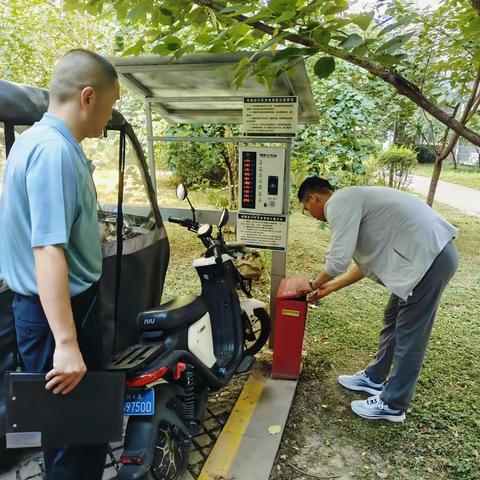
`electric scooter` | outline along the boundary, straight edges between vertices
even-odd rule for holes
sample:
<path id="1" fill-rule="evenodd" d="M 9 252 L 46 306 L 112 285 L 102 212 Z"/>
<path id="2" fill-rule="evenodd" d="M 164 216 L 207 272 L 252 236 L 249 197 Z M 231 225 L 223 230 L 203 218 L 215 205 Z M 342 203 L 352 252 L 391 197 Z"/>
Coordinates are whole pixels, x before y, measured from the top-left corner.
<path id="1" fill-rule="evenodd" d="M 231 250 L 223 239 L 222 229 L 228 221 L 228 210 L 224 209 L 220 217 L 216 238 L 211 225 L 199 225 L 195 218 L 195 211 L 192 205 L 192 219 L 169 218 L 170 222 L 178 224 L 196 234 L 206 248 L 204 256 L 193 261 L 193 265 L 201 281 L 201 296 L 182 296 L 138 315 L 137 324 L 141 337 L 141 342 L 116 355 L 108 369 L 126 371 L 127 381 L 125 414 L 129 416 L 125 436 L 124 449 L 120 459 L 121 467 L 118 473 L 118 480 L 172 480 L 181 478 L 188 465 L 188 456 L 192 438 L 197 434 L 204 418 L 209 393 L 226 386 L 235 374 L 249 372 L 255 361 L 254 354 L 259 351 L 269 337 L 270 319 L 263 303 L 252 298 L 246 281 L 234 265 Z M 177 197 L 182 200 L 186 198 L 191 205 L 183 184 L 177 187 Z M 236 288 L 241 288 L 247 298 L 240 301 Z"/>

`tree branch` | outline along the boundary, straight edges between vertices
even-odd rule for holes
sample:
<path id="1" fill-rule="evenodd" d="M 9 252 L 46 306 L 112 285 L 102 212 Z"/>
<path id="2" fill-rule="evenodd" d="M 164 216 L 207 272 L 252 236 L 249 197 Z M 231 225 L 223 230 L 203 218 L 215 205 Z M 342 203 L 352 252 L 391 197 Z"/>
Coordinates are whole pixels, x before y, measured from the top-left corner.
<path id="1" fill-rule="evenodd" d="M 477 95 L 479 90 L 480 82 L 480 65 L 477 71 L 476 76 L 473 84 L 470 96 L 465 106 L 460 122 L 464 124 L 468 121 L 471 111 L 477 100 Z"/>
<path id="2" fill-rule="evenodd" d="M 423 139 L 426 144 L 433 148 L 431 143 L 428 139 L 419 125 L 409 120 L 406 120 L 406 122 L 415 128 L 417 132 Z"/>
<path id="3" fill-rule="evenodd" d="M 475 114 L 478 110 L 480 106 L 480 94 L 479 94 L 474 103 L 470 112 L 470 114 L 467 121 L 470 121 L 471 119 Z"/>
<path id="4" fill-rule="evenodd" d="M 290 41 L 310 48 L 314 48 L 321 52 L 344 60 L 366 70 L 381 79 L 390 84 L 396 89 L 398 93 L 408 98 L 439 121 L 454 131 L 474 144 L 480 147 L 480 135 L 467 127 L 441 109 L 423 95 L 416 85 L 410 82 L 395 70 L 386 68 L 362 58 L 358 58 L 347 51 L 327 45 L 318 44 L 310 39 L 297 34 L 290 34 L 284 38 Z M 278 34 L 278 30 L 262 22 L 256 21 L 250 21 L 249 17 L 242 15 L 232 15 L 231 17 L 271 36 Z M 200 6 L 207 7 L 218 13 L 224 8 L 210 0 L 193 0 L 194 3 Z"/>

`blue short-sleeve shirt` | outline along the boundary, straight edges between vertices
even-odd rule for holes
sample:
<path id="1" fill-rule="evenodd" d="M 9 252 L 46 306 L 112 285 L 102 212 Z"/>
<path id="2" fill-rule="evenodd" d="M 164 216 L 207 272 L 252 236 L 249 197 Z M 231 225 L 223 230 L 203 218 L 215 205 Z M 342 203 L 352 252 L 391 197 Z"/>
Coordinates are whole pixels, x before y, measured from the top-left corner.
<path id="1" fill-rule="evenodd" d="M 68 265 L 70 295 L 75 296 L 84 291 L 101 276 L 102 259 L 96 203 L 96 194 L 91 173 L 91 164 L 71 131 L 64 122 L 47 112 L 42 119 L 18 137 L 10 152 L 6 165 L 0 202 L 0 271 L 7 285 L 15 292 L 26 295 L 38 294 L 33 253 L 33 248 L 54 245 L 63 247 Z"/>

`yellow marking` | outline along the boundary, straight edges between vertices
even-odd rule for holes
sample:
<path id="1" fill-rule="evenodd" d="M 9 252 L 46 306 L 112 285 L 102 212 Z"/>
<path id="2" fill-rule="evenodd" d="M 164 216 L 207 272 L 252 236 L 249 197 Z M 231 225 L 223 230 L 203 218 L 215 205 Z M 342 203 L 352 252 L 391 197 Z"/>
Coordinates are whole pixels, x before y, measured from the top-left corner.
<path id="1" fill-rule="evenodd" d="M 215 480 L 220 477 L 226 477 L 235 457 L 251 418 L 255 410 L 264 388 L 264 383 L 251 375 L 242 391 L 229 418 L 215 444 L 197 480 Z"/>
<path id="2" fill-rule="evenodd" d="M 300 316 L 300 312 L 295 310 L 286 309 L 282 309 L 282 315 L 295 317 L 299 317 Z"/>

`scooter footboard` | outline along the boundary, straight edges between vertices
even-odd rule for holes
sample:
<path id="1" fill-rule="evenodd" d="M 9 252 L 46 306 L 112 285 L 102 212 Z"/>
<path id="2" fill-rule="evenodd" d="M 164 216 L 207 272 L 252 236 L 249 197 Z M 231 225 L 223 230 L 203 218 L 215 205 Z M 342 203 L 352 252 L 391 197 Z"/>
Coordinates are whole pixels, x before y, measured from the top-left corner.
<path id="1" fill-rule="evenodd" d="M 179 417 L 175 410 L 168 405 L 174 401 L 177 396 L 181 395 L 182 391 L 181 387 L 169 384 L 162 384 L 155 387 L 155 413 L 151 416 L 130 416 L 128 422 L 125 437 L 125 441 L 124 450 L 120 460 L 122 464 L 117 477 L 120 480 L 132 480 L 147 479 L 151 478 L 149 474 L 152 464 L 158 429 L 161 422 L 167 422 L 178 427 L 188 438 L 189 430 Z"/>

